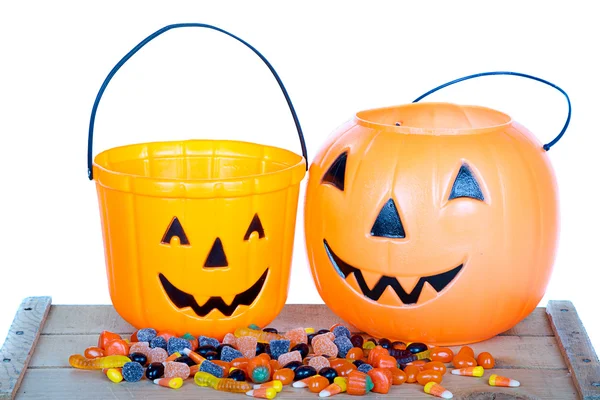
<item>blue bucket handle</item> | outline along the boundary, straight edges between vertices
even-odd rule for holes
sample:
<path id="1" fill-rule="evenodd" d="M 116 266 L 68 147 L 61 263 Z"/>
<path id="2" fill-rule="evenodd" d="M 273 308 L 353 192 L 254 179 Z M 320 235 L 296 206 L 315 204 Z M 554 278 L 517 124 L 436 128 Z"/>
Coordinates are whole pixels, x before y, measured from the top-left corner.
<path id="1" fill-rule="evenodd" d="M 201 23 L 179 23 L 166 26 L 153 33 L 143 40 L 124 56 L 113 68 L 105 79 L 96 97 L 91 114 L 88 137 L 88 150 L 87 154 L 88 174 L 88 179 L 93 180 L 93 158 L 92 154 L 93 140 L 93 133 L 96 114 L 100 100 L 109 82 L 120 68 L 138 51 L 149 42 L 158 36 L 172 29 L 187 27 L 198 27 L 212 29 L 223 33 L 235 39 L 243 44 L 253 51 L 266 65 L 272 73 L 280 87 L 290 109 L 298 134 L 302 150 L 302 154 L 305 160 L 307 171 L 308 169 L 308 159 L 305 141 L 298 117 L 286 89 L 276 71 L 266 58 L 254 47 L 242 39 L 229 32 L 217 27 Z"/>
<path id="2" fill-rule="evenodd" d="M 550 142 L 543 145 L 543 149 L 547 151 L 559 141 L 568 128 L 571 118 L 572 107 L 569 97 L 563 89 L 552 83 L 543 79 L 522 73 L 507 71 L 493 71 L 491 72 L 487 72 L 479 73 L 459 78 L 441 85 L 429 91 L 415 99 L 412 103 L 415 103 L 427 96 L 439 90 L 456 83 L 470 79 L 484 76 L 499 75 L 509 75 L 527 78 L 546 84 L 560 91 L 566 98 L 568 106 L 568 113 L 566 121 L 563 127 L 557 136 Z"/>

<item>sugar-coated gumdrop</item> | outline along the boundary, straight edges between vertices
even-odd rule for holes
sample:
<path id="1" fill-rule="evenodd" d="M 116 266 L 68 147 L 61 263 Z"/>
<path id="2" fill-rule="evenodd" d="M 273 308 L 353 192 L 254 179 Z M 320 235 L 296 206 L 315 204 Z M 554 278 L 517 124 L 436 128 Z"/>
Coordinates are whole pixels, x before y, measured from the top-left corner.
<path id="1" fill-rule="evenodd" d="M 143 342 L 139 341 L 141 342 L 136 342 L 131 345 L 129 349 L 129 354 L 136 353 L 141 353 L 149 357 L 150 348 L 148 342 Z"/>
<path id="2" fill-rule="evenodd" d="M 344 336 L 348 338 L 349 340 L 351 337 L 351 333 L 348 328 L 342 325 L 339 325 L 334 328 L 333 329 L 332 331 L 336 338 L 339 337 Z"/>
<path id="3" fill-rule="evenodd" d="M 204 372 L 206 372 L 219 378 L 223 378 L 224 372 L 223 368 L 216 364 L 210 361 L 206 360 L 200 366 L 199 371 Z"/>
<path id="4" fill-rule="evenodd" d="M 224 344 L 228 344 L 234 346 L 234 347 L 237 346 L 237 339 L 235 335 L 231 333 L 227 333 L 224 337 L 222 343 Z"/>
<path id="5" fill-rule="evenodd" d="M 237 349 L 242 353 L 244 358 L 253 358 L 256 354 L 257 345 L 258 341 L 255 337 L 248 336 L 244 336 L 237 339 Z"/>
<path id="6" fill-rule="evenodd" d="M 322 356 L 318 356 L 311 358 L 307 365 L 314 367 L 317 372 L 321 371 L 321 369 L 325 368 L 330 367 L 330 363 L 328 359 Z"/>
<path id="7" fill-rule="evenodd" d="M 168 355 L 166 350 L 160 347 L 156 347 L 149 350 L 147 355 L 149 364 L 150 363 L 157 362 L 163 362 L 167 360 Z"/>
<path id="8" fill-rule="evenodd" d="M 157 333 L 156 329 L 150 328 L 146 328 L 138 330 L 136 335 L 139 342 L 149 342 L 156 337 Z"/>
<path id="9" fill-rule="evenodd" d="M 370 364 L 364 363 L 359 366 L 358 366 L 357 370 L 362 372 L 367 373 L 373 368 Z"/>
<path id="10" fill-rule="evenodd" d="M 150 341 L 150 348 L 163 348 L 166 352 L 167 348 L 167 342 L 165 338 L 161 336 L 157 336 Z"/>
<path id="11" fill-rule="evenodd" d="M 331 332 L 326 332 L 315 335 L 312 339 L 313 344 L 315 340 L 319 340 L 323 338 L 326 338 L 330 340 L 331 341 L 335 340 L 335 335 Z M 321 332 L 320 330 L 319 332 Z"/>
<path id="12" fill-rule="evenodd" d="M 136 382 L 141 380 L 144 374 L 144 369 L 140 363 L 136 362 L 127 362 L 123 367 L 121 372 L 125 381 L 130 382 Z"/>
<path id="13" fill-rule="evenodd" d="M 338 350 L 338 357 L 343 358 L 345 358 L 349 350 L 353 348 L 353 344 L 347 336 L 339 336 L 334 340 L 334 344 L 337 346 Z"/>
<path id="14" fill-rule="evenodd" d="M 221 356 L 221 360 L 223 361 L 230 362 L 235 359 L 238 358 L 242 358 L 243 356 L 242 352 L 231 347 L 225 347 L 222 349 Z"/>
<path id="15" fill-rule="evenodd" d="M 201 336 L 198 338 L 199 346 L 208 345 L 210 345 L 216 348 L 220 344 L 218 340 L 214 338 L 202 336 Z"/>
<path id="16" fill-rule="evenodd" d="M 289 362 L 296 361 L 302 362 L 302 357 L 299 351 L 294 351 L 286 353 L 280 355 L 277 359 L 280 365 L 285 365 L 289 363 Z"/>
<path id="17" fill-rule="evenodd" d="M 190 368 L 187 364 L 179 362 L 174 362 L 170 361 L 164 363 L 165 367 L 164 373 L 164 377 L 167 378 L 182 377 L 180 378 L 184 379 L 188 378 L 190 374 Z"/>
<path id="18" fill-rule="evenodd" d="M 329 357 L 336 357 L 338 353 L 338 349 L 334 342 L 330 340 L 326 337 L 323 337 L 318 340 L 313 339 L 312 345 L 315 355 L 325 355 Z"/>
<path id="19" fill-rule="evenodd" d="M 269 342 L 271 354 L 272 358 L 277 359 L 281 355 L 286 353 L 289 352 L 290 348 L 290 340 L 284 339 L 280 339 L 282 340 L 272 340 Z"/>
<path id="20" fill-rule="evenodd" d="M 306 331 L 302 328 L 297 328 L 289 331 L 284 334 L 285 337 L 291 341 L 291 343 L 295 345 L 299 343 L 303 343 L 307 344 L 308 342 L 307 335 Z"/>
<path id="21" fill-rule="evenodd" d="M 191 350 L 191 345 L 189 341 L 182 338 L 172 337 L 168 339 L 167 347 L 167 351 L 169 355 L 171 355 L 176 352 L 182 353 L 184 348 L 187 348 Z"/>

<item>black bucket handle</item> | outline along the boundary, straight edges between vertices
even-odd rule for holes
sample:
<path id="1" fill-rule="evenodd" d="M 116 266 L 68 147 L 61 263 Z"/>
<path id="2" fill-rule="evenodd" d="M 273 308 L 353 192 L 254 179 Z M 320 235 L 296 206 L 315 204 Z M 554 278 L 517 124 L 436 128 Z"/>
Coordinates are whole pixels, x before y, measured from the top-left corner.
<path id="1" fill-rule="evenodd" d="M 302 150 L 302 154 L 305 160 L 307 171 L 308 169 L 308 159 L 305 141 L 298 117 L 286 89 L 276 71 L 266 58 L 254 47 L 242 39 L 229 32 L 217 27 L 211 25 L 200 23 L 178 23 L 166 26 L 153 33 L 144 39 L 124 56 L 113 68 L 105 79 L 96 97 L 91 113 L 88 137 L 88 150 L 87 154 L 88 174 L 88 179 L 93 180 L 93 157 L 92 153 L 94 124 L 98 106 L 104 92 L 109 82 L 120 68 L 138 51 L 149 42 L 158 36 L 172 29 L 187 27 L 195 27 L 206 28 L 221 32 L 235 39 L 243 44 L 253 51 L 266 65 L 272 73 L 280 87 L 291 112 L 298 134 Z"/>
<path id="2" fill-rule="evenodd" d="M 470 79 L 484 76 L 499 75 L 509 75 L 527 78 L 546 84 L 560 91 L 566 98 L 568 106 L 568 113 L 566 121 L 563 127 L 557 136 L 550 142 L 543 145 L 543 149 L 547 151 L 559 141 L 568 128 L 570 122 L 572 109 L 569 97 L 563 89 L 552 83 L 543 79 L 522 73 L 507 71 L 493 71 L 491 72 L 487 72 L 479 73 L 459 78 L 441 85 L 429 91 L 415 99 L 413 103 L 417 102 L 429 95 L 439 90 L 456 83 Z"/>

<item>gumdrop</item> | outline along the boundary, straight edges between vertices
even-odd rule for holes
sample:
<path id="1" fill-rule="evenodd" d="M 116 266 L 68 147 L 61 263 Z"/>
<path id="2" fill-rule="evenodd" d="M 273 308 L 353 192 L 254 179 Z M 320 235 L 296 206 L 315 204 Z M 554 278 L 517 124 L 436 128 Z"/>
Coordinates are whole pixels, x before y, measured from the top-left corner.
<path id="1" fill-rule="evenodd" d="M 299 343 L 303 343 L 307 344 L 308 343 L 307 334 L 304 328 L 296 328 L 286 332 L 284 336 L 291 341 L 292 346 L 293 346 Z"/>
<path id="2" fill-rule="evenodd" d="M 302 362 L 302 357 L 299 351 L 293 351 L 291 352 L 285 353 L 280 355 L 277 359 L 277 360 L 281 366 L 285 365 L 289 363 L 289 362 L 296 361 Z"/>
<path id="3" fill-rule="evenodd" d="M 347 336 L 338 336 L 334 341 L 334 342 L 338 349 L 338 357 L 345 358 L 349 350 L 353 348 L 353 344 Z"/>
<path id="4" fill-rule="evenodd" d="M 150 363 L 154 363 L 158 362 L 161 363 L 165 361 L 167 359 L 168 355 L 166 350 L 160 347 L 155 347 L 157 348 L 150 349 L 147 356 L 148 358 L 148 362 Z"/>
<path id="5" fill-rule="evenodd" d="M 198 338 L 199 344 L 199 346 L 210 345 L 216 348 L 220 344 L 218 340 L 210 337 L 201 336 Z"/>
<path id="6" fill-rule="evenodd" d="M 171 337 L 168 341 L 167 347 L 167 351 L 169 355 L 170 355 L 176 352 L 182 353 L 184 348 L 187 348 L 191 350 L 191 345 L 189 341 L 183 338 Z"/>
<path id="7" fill-rule="evenodd" d="M 250 359 L 256 356 L 257 343 L 259 343 L 255 337 L 248 336 L 244 336 L 237 339 L 237 348 L 243 355 L 243 357 Z"/>
<path id="8" fill-rule="evenodd" d="M 336 357 L 338 353 L 338 349 L 334 342 L 326 337 L 322 337 L 318 340 L 313 339 L 312 344 L 313 350 L 316 355 L 322 355 L 330 357 Z"/>
<path id="9" fill-rule="evenodd" d="M 279 356 L 288 352 L 289 352 L 290 348 L 290 340 L 285 339 L 281 339 L 279 340 L 272 340 L 269 342 L 270 346 L 271 355 L 273 359 L 278 359 Z"/>
<path id="10" fill-rule="evenodd" d="M 150 341 L 150 347 L 153 348 L 163 348 L 166 352 L 167 348 L 167 343 L 166 339 L 161 336 L 157 336 Z"/>
<path id="11" fill-rule="evenodd" d="M 141 380 L 144 374 L 144 367 L 137 362 L 128 362 L 123 365 L 122 372 L 123 379 L 128 382 L 136 382 Z"/>
<path id="12" fill-rule="evenodd" d="M 316 371 L 319 371 L 324 368 L 329 367 L 330 367 L 330 363 L 328 359 L 322 356 L 318 356 L 311 358 L 307 365 L 314 367 Z"/>
<path id="13" fill-rule="evenodd" d="M 364 373 L 368 373 L 374 367 L 367 363 L 364 363 L 359 366 L 358 366 L 357 370 L 362 372 Z"/>
<path id="14" fill-rule="evenodd" d="M 351 338 L 351 333 L 348 328 L 342 325 L 339 325 L 334 328 L 333 329 L 332 331 L 336 337 L 345 336 L 349 339 Z"/>
<path id="15" fill-rule="evenodd" d="M 139 342 L 149 342 L 156 337 L 157 333 L 156 329 L 150 328 L 146 328 L 138 330 L 136 335 Z"/>
<path id="16" fill-rule="evenodd" d="M 315 335 L 312 339 L 313 344 L 316 338 L 317 341 L 318 340 L 325 338 L 329 339 L 331 341 L 335 340 L 335 335 L 331 332 L 327 332 L 319 334 Z"/>
<path id="17" fill-rule="evenodd" d="M 174 362 L 170 361 L 163 364 L 165 365 L 164 376 L 166 378 L 170 378 L 179 377 L 183 379 L 187 379 L 190 374 L 190 368 L 187 364 L 179 362 Z"/>
<path id="18" fill-rule="evenodd" d="M 149 343 L 147 342 L 143 342 L 139 341 L 141 342 L 136 342 L 131 344 L 129 351 L 130 354 L 135 353 L 141 353 L 145 355 L 147 357 L 149 357 L 150 351 Z"/>
<path id="19" fill-rule="evenodd" d="M 222 343 L 225 344 L 229 344 L 235 347 L 237 347 L 237 339 L 234 334 L 230 333 L 227 333 L 224 337 Z"/>
<path id="20" fill-rule="evenodd" d="M 224 374 L 223 368 L 216 364 L 208 360 L 205 360 L 200 366 L 199 371 L 209 373 L 219 378 L 222 378 Z"/>
<path id="21" fill-rule="evenodd" d="M 242 358 L 243 356 L 242 352 L 239 351 L 231 347 L 227 346 L 228 347 L 223 347 L 221 354 L 221 360 L 226 362 L 230 362 L 235 359 L 238 358 Z"/>

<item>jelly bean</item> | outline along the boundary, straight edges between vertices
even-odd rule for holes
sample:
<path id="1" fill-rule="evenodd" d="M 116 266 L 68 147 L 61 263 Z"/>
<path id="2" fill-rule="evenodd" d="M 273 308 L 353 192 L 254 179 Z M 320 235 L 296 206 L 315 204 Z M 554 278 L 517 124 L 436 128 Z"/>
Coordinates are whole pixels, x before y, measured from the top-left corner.
<path id="1" fill-rule="evenodd" d="M 279 333 L 277 329 L 275 328 L 267 327 L 261 330 L 265 331 L 263 332 L 268 332 L 277 334 Z"/>
<path id="2" fill-rule="evenodd" d="M 478 355 L 477 360 L 477 364 L 485 369 L 490 369 L 494 368 L 495 364 L 495 360 L 491 354 L 487 352 L 483 352 Z"/>
<path id="3" fill-rule="evenodd" d="M 357 368 L 354 364 L 344 360 L 344 362 L 338 366 L 334 368 L 338 374 L 338 376 L 346 377 L 347 376 L 352 372 L 357 370 Z"/>
<path id="4" fill-rule="evenodd" d="M 418 367 L 420 371 L 424 371 L 425 370 L 425 366 L 428 362 L 429 361 L 419 360 L 415 360 L 405 365 L 412 365 Z"/>
<path id="5" fill-rule="evenodd" d="M 290 351 L 291 352 L 295 351 L 299 351 L 299 352 L 302 358 L 304 358 L 308 355 L 309 351 L 309 348 L 307 344 L 305 343 L 299 343 L 292 347 Z"/>
<path id="6" fill-rule="evenodd" d="M 329 359 L 330 365 L 332 368 L 337 369 L 339 366 L 344 365 L 348 362 L 348 360 L 341 358 L 332 358 L 334 359 Z"/>
<path id="7" fill-rule="evenodd" d="M 284 369 L 290 369 L 293 371 L 294 371 L 299 367 L 303 365 L 301 362 L 295 361 L 293 361 L 284 365 L 283 366 Z"/>
<path id="8" fill-rule="evenodd" d="M 92 359 L 105 356 L 104 350 L 100 348 L 95 346 L 92 346 L 85 349 L 84 354 L 85 358 Z"/>
<path id="9" fill-rule="evenodd" d="M 410 352 L 414 354 L 423 352 L 427 350 L 428 350 L 428 346 L 426 344 L 418 342 L 414 342 L 410 344 L 409 344 L 406 349 L 410 351 Z"/>
<path id="10" fill-rule="evenodd" d="M 368 337 L 367 342 L 371 342 L 375 344 L 376 345 L 378 345 L 378 343 L 376 339 L 374 338 L 369 338 Z"/>
<path id="11" fill-rule="evenodd" d="M 148 360 L 146 356 L 142 353 L 137 353 L 137 352 L 129 355 L 129 357 L 133 362 L 137 362 L 141 365 L 145 367 L 147 364 Z"/>
<path id="12" fill-rule="evenodd" d="M 325 367 L 323 368 L 318 370 L 318 374 L 328 379 L 329 383 L 331 384 L 338 375 L 335 369 L 334 369 L 330 367 Z"/>
<path id="13" fill-rule="evenodd" d="M 123 380 L 122 369 L 123 368 L 108 368 L 110 369 L 106 369 L 105 373 L 109 380 L 113 382 L 114 383 L 118 383 L 122 381 Z"/>
<path id="14" fill-rule="evenodd" d="M 247 370 L 248 375 L 254 383 L 263 383 L 269 380 L 272 372 L 270 364 L 265 358 L 260 356 L 256 356 L 248 361 Z"/>
<path id="15" fill-rule="evenodd" d="M 434 361 L 438 361 L 443 363 L 447 363 L 451 362 L 454 357 L 454 353 L 453 352 L 450 348 L 444 347 L 435 347 L 431 349 L 430 354 L 430 358 Z"/>
<path id="16" fill-rule="evenodd" d="M 454 369 L 452 370 L 452 374 L 456 375 L 467 376 L 479 377 L 483 376 L 484 372 L 484 368 L 482 366 L 478 366 L 476 367 L 467 367 L 458 369 Z"/>
<path id="17" fill-rule="evenodd" d="M 348 376 L 347 393 L 350 395 L 364 395 L 372 390 L 374 386 L 371 378 L 366 374 L 362 372 L 358 371 L 352 371 Z"/>
<path id="18" fill-rule="evenodd" d="M 373 365 L 374 367 L 383 368 L 390 368 L 397 367 L 397 361 L 394 357 L 387 355 L 382 355 L 376 359 Z"/>
<path id="19" fill-rule="evenodd" d="M 311 327 L 308 327 L 304 328 L 304 329 L 307 334 L 310 334 L 315 333 L 315 329 Z"/>
<path id="20" fill-rule="evenodd" d="M 507 377 L 501 376 L 494 374 L 492 374 L 489 378 L 488 382 L 490 386 L 507 387 L 518 387 L 520 386 L 520 382 L 516 380 Z"/>
<path id="21" fill-rule="evenodd" d="M 455 368 L 473 367 L 478 365 L 475 359 L 465 354 L 460 354 L 459 352 L 453 359 L 453 364 Z"/>
<path id="22" fill-rule="evenodd" d="M 372 392 L 384 394 L 388 393 L 392 384 L 392 373 L 389 369 L 383 368 L 373 368 L 366 374 L 372 379 L 373 383 L 373 387 Z"/>
<path id="23" fill-rule="evenodd" d="M 208 360 L 217 360 L 219 357 L 218 353 L 215 351 L 210 351 L 206 353 L 206 357 L 204 357 Z"/>
<path id="24" fill-rule="evenodd" d="M 307 336 L 307 343 L 308 345 L 312 345 L 312 339 L 317 336 L 317 333 L 315 332 L 311 333 L 310 332 Z"/>
<path id="25" fill-rule="evenodd" d="M 245 394 L 251 397 L 258 398 L 272 399 L 275 398 L 275 397 L 277 393 L 275 389 L 271 388 L 263 388 L 259 389 L 254 389 L 247 392 Z"/>
<path id="26" fill-rule="evenodd" d="M 194 381 L 198 386 L 205 387 L 210 387 L 216 390 L 234 393 L 244 393 L 252 389 L 252 386 L 247 382 L 242 382 L 238 381 L 228 378 L 218 378 L 206 372 L 198 371 L 194 376 Z"/>
<path id="27" fill-rule="evenodd" d="M 247 377 L 245 372 L 242 369 L 236 368 L 234 370 L 229 373 L 229 378 L 234 380 L 242 382 L 246 381 Z"/>
<path id="28" fill-rule="evenodd" d="M 375 342 L 371 341 L 366 341 L 365 343 L 364 341 L 362 348 L 366 350 L 374 349 L 376 346 Z"/>
<path id="29" fill-rule="evenodd" d="M 407 376 L 405 372 L 400 369 L 396 367 L 397 368 L 388 368 L 392 375 L 392 384 L 395 385 L 400 385 L 407 381 Z"/>
<path id="30" fill-rule="evenodd" d="M 386 338 L 381 338 L 380 340 L 379 338 L 378 344 L 382 347 L 386 349 L 388 349 L 392 347 L 392 344 L 390 340 Z"/>
<path id="31" fill-rule="evenodd" d="M 108 331 L 104 330 L 106 331 L 102 331 L 99 337 L 97 347 L 101 349 L 105 350 L 108 343 L 113 340 L 120 340 L 121 336 L 115 333 Z"/>
<path id="32" fill-rule="evenodd" d="M 424 392 L 440 398 L 449 399 L 453 398 L 453 396 L 451 392 L 446 389 L 438 383 L 433 381 L 428 383 L 424 386 Z"/>
<path id="33" fill-rule="evenodd" d="M 430 370 L 424 370 L 426 371 L 421 371 L 417 376 L 417 382 L 423 386 L 427 383 L 433 381 L 439 383 L 443 382 L 442 381 L 442 375 L 440 371 Z"/>
<path id="34" fill-rule="evenodd" d="M 362 360 L 355 360 L 351 362 L 355 365 L 355 366 L 360 367 L 360 365 L 366 364 L 366 362 Z"/>
<path id="35" fill-rule="evenodd" d="M 303 365 L 295 369 L 294 374 L 294 381 L 298 381 L 315 375 L 317 374 L 317 371 L 312 367 L 307 365 Z"/>
<path id="36" fill-rule="evenodd" d="M 176 378 L 161 378 L 153 380 L 153 384 L 154 383 L 161 386 L 170 388 L 174 389 L 178 389 L 182 387 L 183 383 L 183 379 L 179 377 L 174 377 Z"/>
<path id="37" fill-rule="evenodd" d="M 411 365 L 407 365 L 404 369 L 407 378 L 406 381 L 408 383 L 413 383 L 417 381 L 417 375 L 421 372 L 419 368 L 415 366 Z"/>
<path id="38" fill-rule="evenodd" d="M 256 348 L 255 355 L 258 355 L 266 353 L 270 354 L 270 348 L 269 344 L 265 343 L 257 342 Z"/>
<path id="39" fill-rule="evenodd" d="M 437 361 L 431 361 L 429 362 L 428 362 L 424 365 L 423 370 L 434 370 L 438 371 L 443 375 L 445 374 L 447 369 L 444 363 Z"/>
<path id="40" fill-rule="evenodd" d="M 247 367 L 249 360 L 245 358 L 241 357 L 242 358 L 237 358 L 232 360 L 231 362 L 231 366 L 235 368 L 238 368 L 243 370 L 247 373 L 248 372 Z"/>
<path id="41" fill-rule="evenodd" d="M 457 354 L 462 354 L 475 358 L 475 356 L 474 352 L 472 348 L 468 346 L 463 346 L 458 352 Z"/>
<path id="42" fill-rule="evenodd" d="M 347 384 L 348 382 L 347 378 L 340 377 L 336 377 L 333 382 L 319 393 L 319 397 L 330 397 L 336 394 L 346 392 L 347 388 Z"/>
<path id="43" fill-rule="evenodd" d="M 363 337 L 360 335 L 355 335 L 357 334 L 350 336 L 350 339 L 354 347 L 362 348 L 364 341 Z"/>
<path id="44" fill-rule="evenodd" d="M 311 393 L 319 393 L 329 385 L 329 380 L 326 378 L 322 376 L 317 375 L 310 378 L 309 379 L 308 384 L 308 388 Z"/>
<path id="45" fill-rule="evenodd" d="M 274 380 L 260 384 L 256 384 L 253 388 L 256 389 L 269 388 L 273 388 L 278 393 L 282 391 L 283 387 L 283 385 L 281 381 L 277 380 Z"/>
<path id="46" fill-rule="evenodd" d="M 219 353 L 215 347 L 211 345 L 201 345 L 203 346 L 199 346 L 195 352 L 203 357 L 206 357 L 206 354 L 211 351 L 217 352 L 219 355 Z M 185 352 L 183 350 L 181 353 L 185 354 Z M 230 347 L 232 346 L 227 346 Z"/>
<path id="47" fill-rule="evenodd" d="M 111 341 L 110 341 L 105 345 L 104 352 L 106 356 L 115 355 L 122 355 L 127 356 L 130 352 L 130 346 L 122 339 L 116 339 Z"/>
<path id="48" fill-rule="evenodd" d="M 83 356 L 78 354 L 74 354 L 69 357 L 69 363 L 72 367 L 80 369 L 97 370 L 101 370 L 105 368 L 118 368 L 123 367 L 126 363 L 131 361 L 128 357 L 120 355 L 116 355 L 94 358 L 96 359 L 88 359 Z"/>
<path id="49" fill-rule="evenodd" d="M 268 343 L 273 340 L 278 340 L 285 339 L 285 337 L 276 333 L 260 331 L 258 330 L 254 330 L 247 328 L 239 328 L 234 332 L 235 338 L 239 338 L 243 336 L 251 336 L 256 338 L 258 342 Z"/>
<path id="50" fill-rule="evenodd" d="M 177 362 L 184 363 L 191 367 L 192 366 L 197 364 L 188 356 L 181 356 L 172 361 Z"/>
<path id="51" fill-rule="evenodd" d="M 400 350 L 402 350 L 406 349 L 406 345 L 404 342 L 400 341 L 394 341 L 392 344 L 392 348 Z"/>
<path id="52" fill-rule="evenodd" d="M 318 331 L 317 334 L 325 334 L 330 332 L 330 330 L 326 329 L 322 329 Z"/>
<path id="53" fill-rule="evenodd" d="M 164 372 L 165 368 L 163 364 L 158 362 L 154 362 L 154 363 L 149 364 L 145 372 L 146 377 L 150 380 L 152 380 L 160 378 L 164 375 Z"/>
<path id="54" fill-rule="evenodd" d="M 269 360 L 269 361 L 271 368 L 272 371 L 282 368 L 282 367 L 281 363 L 277 360 Z"/>
<path id="55" fill-rule="evenodd" d="M 294 376 L 295 376 L 294 371 L 288 368 L 283 368 L 278 370 L 274 371 L 273 376 L 273 380 L 277 380 L 282 382 L 283 385 L 288 385 L 293 382 Z"/>

